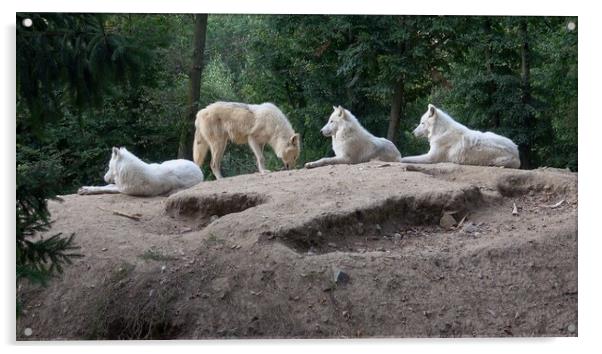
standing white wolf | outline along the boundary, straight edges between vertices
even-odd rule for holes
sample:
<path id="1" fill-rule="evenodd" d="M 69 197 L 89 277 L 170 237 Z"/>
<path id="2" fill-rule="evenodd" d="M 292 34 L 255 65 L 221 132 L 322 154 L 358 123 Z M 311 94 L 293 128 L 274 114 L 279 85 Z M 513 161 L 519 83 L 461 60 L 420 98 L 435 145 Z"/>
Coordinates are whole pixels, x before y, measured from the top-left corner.
<path id="1" fill-rule="evenodd" d="M 429 153 L 418 156 L 403 157 L 402 162 L 411 163 L 427 163 L 450 162 L 469 165 L 500 166 L 512 168 L 520 168 L 520 161 L 517 145 L 508 138 L 489 132 L 483 132 L 472 130 L 453 120 L 450 116 L 430 103 L 427 111 L 422 117 L 419 125 L 413 132 L 416 137 L 425 137 L 429 140 L 430 148 Z"/>
<path id="2" fill-rule="evenodd" d="M 109 184 L 105 186 L 85 186 L 78 189 L 78 194 L 91 194 L 120 193 L 137 196 L 153 196 L 166 194 L 191 187 L 203 181 L 203 174 L 199 167 L 191 161 L 183 159 L 171 160 L 158 164 L 147 164 L 123 147 L 119 148 L 113 147 L 111 159 L 109 163 L 109 169 L 103 178 Z"/>
<path id="3" fill-rule="evenodd" d="M 332 147 L 335 153 L 336 157 L 328 157 L 312 162 L 305 163 L 305 168 L 312 168 L 334 164 L 354 164 L 376 160 L 391 162 L 399 162 L 401 159 L 401 154 L 392 142 L 384 138 L 376 137 L 366 130 L 361 125 L 353 114 L 339 105 L 338 107 L 333 107 L 334 111 L 329 118 L 328 122 L 321 130 L 322 134 L 328 137 L 332 137 Z"/>
<path id="4" fill-rule="evenodd" d="M 197 112 L 195 124 L 196 129 L 193 147 L 193 160 L 201 167 L 210 148 L 211 152 L 211 169 L 216 178 L 222 178 L 220 167 L 228 140 L 237 144 L 249 144 L 256 158 L 258 168 L 261 173 L 269 172 L 265 167 L 265 160 L 263 154 L 263 149 L 266 144 L 271 146 L 278 158 L 282 160 L 286 169 L 293 168 L 300 153 L 300 135 L 296 134 L 287 118 L 274 104 L 264 103 L 259 105 L 229 102 L 216 102 Z"/>

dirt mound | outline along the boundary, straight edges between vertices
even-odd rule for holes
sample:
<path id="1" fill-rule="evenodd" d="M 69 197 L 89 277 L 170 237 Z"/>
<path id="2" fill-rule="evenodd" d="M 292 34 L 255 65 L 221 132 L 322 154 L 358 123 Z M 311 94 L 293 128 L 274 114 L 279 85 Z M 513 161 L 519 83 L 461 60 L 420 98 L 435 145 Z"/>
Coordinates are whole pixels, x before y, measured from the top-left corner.
<path id="1" fill-rule="evenodd" d="M 64 202 L 50 204 L 55 221 L 52 232 L 75 233 L 84 256 L 46 289 L 25 285 L 18 291 L 27 311 L 17 324 L 18 339 L 255 338 L 480 336 L 575 336 L 577 330 L 577 175 L 553 168 L 530 171 L 445 164 L 417 165 L 372 162 L 363 164 L 240 176 L 204 183 L 166 198 L 135 198 L 122 195 L 64 196 Z M 111 211 L 142 214 L 140 221 L 114 215 Z M 23 335 L 25 327 L 33 329 L 30 338 Z"/>

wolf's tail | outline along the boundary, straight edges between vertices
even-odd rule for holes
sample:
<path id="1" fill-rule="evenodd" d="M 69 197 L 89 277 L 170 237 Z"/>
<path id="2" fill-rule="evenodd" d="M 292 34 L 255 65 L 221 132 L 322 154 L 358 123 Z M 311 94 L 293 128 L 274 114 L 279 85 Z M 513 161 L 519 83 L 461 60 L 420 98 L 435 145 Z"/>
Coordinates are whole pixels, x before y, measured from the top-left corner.
<path id="1" fill-rule="evenodd" d="M 203 164 L 209 148 L 208 144 L 202 136 L 198 127 L 196 127 L 193 145 L 193 160 L 200 168 Z"/>

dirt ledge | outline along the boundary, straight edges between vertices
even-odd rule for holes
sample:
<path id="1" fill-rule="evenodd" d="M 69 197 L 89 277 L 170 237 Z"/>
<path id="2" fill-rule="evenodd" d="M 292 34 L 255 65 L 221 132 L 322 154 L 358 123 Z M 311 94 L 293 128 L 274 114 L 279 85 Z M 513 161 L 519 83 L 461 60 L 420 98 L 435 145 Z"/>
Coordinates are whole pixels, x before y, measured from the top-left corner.
<path id="1" fill-rule="evenodd" d="M 373 162 L 359 165 L 346 165 L 234 177 L 205 183 L 168 197 L 136 198 L 122 195 L 64 196 L 64 202 L 49 205 L 56 221 L 51 232 L 74 233 L 84 256 L 45 289 L 24 284 L 17 292 L 26 304 L 24 316 L 17 321 L 17 340 L 64 339 L 279 338 L 368 337 L 577 336 L 577 174 L 551 168 L 529 171 L 447 164 L 417 165 Z M 439 226 L 442 215 L 448 213 L 464 224 L 445 228 Z M 140 222 L 111 214 L 110 209 L 143 214 Z M 348 283 L 336 283 L 332 277 L 337 270 L 349 275 Z M 23 335 L 25 327 L 33 329 L 30 338 Z M 517 204 L 519 215 L 512 215 L 513 204 Z"/>

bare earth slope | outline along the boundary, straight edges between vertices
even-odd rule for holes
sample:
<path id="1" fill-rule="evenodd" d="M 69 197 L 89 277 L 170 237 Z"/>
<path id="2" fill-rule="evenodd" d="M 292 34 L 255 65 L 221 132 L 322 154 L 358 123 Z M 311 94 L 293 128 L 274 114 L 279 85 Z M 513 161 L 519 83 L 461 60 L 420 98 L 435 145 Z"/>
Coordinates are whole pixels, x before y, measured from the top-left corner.
<path id="1" fill-rule="evenodd" d="M 51 233 L 74 234 L 84 256 L 66 268 L 65 273 L 46 288 L 25 285 L 18 291 L 27 312 L 17 322 L 17 339 L 130 339 L 261 338 L 499 336 L 577 336 L 577 174 L 551 168 L 529 171 L 447 164 L 420 165 L 372 163 L 239 176 L 201 184 L 168 197 L 138 198 L 123 195 L 65 196 L 63 203 L 51 202 L 51 212 L 56 221 Z M 112 213 L 140 214 L 139 221 Z M 29 327 L 33 334 L 27 338 L 23 333 Z M 512 213 L 515 202 L 518 215 Z"/>

